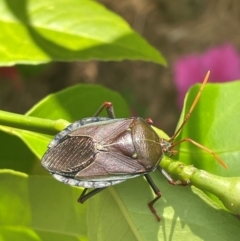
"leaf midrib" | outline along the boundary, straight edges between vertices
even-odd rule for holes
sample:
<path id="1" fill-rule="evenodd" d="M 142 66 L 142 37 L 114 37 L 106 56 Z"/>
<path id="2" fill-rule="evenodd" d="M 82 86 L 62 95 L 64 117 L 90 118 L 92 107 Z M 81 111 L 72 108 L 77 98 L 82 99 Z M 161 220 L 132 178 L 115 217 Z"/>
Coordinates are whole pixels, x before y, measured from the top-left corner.
<path id="1" fill-rule="evenodd" d="M 125 206 L 122 202 L 118 194 L 114 188 L 115 187 L 110 187 L 108 188 L 110 192 L 117 204 L 122 213 L 125 218 L 125 219 L 128 224 L 134 235 L 138 241 L 144 241 L 144 240 L 138 231 L 138 229 L 136 228 L 134 223 L 131 217 L 130 216 L 128 211 Z"/>

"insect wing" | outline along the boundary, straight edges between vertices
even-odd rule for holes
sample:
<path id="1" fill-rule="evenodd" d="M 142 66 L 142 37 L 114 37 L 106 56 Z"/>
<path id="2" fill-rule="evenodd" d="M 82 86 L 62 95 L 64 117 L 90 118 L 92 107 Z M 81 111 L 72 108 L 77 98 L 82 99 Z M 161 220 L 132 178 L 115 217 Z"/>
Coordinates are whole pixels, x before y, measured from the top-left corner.
<path id="1" fill-rule="evenodd" d="M 44 168 L 53 173 L 60 173 L 58 174 L 64 173 L 68 176 L 73 176 L 79 171 L 83 169 L 94 161 L 95 157 L 94 157 L 96 153 L 95 150 L 94 144 L 91 137 L 83 136 L 76 136 L 74 137 L 69 137 L 64 140 L 55 147 L 49 149 L 45 154 L 42 159 L 42 164 Z"/>
<path id="2" fill-rule="evenodd" d="M 142 174 L 146 172 L 146 170 L 137 160 L 121 154 L 120 153 L 112 152 L 101 152 L 99 153 L 98 153 L 93 163 L 87 167 L 83 170 L 79 171 L 76 175 L 75 178 L 81 180 L 86 179 L 95 180 L 93 181 L 110 180 L 117 180 L 129 178 L 138 175 Z"/>

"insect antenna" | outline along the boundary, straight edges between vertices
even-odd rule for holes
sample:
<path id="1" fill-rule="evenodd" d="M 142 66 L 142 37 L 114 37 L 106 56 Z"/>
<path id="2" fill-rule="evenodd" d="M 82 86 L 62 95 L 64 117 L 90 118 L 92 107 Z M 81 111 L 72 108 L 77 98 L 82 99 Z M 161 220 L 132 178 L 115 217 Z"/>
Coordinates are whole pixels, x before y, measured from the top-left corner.
<path id="1" fill-rule="evenodd" d="M 205 77 L 200 89 L 191 106 L 189 111 L 185 117 L 185 118 L 182 123 L 179 127 L 175 132 L 173 136 L 167 141 L 172 142 L 173 142 L 173 141 L 177 136 L 183 128 L 186 123 L 190 117 L 199 99 L 206 84 L 208 80 L 210 73 L 210 71 L 208 71 Z"/>
<path id="2" fill-rule="evenodd" d="M 172 144 L 169 150 L 167 150 L 171 152 L 173 148 L 183 142 L 189 142 L 198 147 L 202 149 L 212 155 L 224 168 L 228 169 L 228 166 L 211 150 L 197 142 L 189 138 L 185 138 L 181 140 L 178 142 L 174 143 L 173 142 L 185 125 L 190 117 L 195 107 L 198 102 L 204 88 L 209 78 L 210 72 L 211 71 L 208 71 L 204 79 L 199 91 L 192 104 L 189 111 L 185 117 L 185 118 L 182 123 L 179 127 L 175 132 L 173 136 L 167 141 L 171 143 L 172 143 Z"/>

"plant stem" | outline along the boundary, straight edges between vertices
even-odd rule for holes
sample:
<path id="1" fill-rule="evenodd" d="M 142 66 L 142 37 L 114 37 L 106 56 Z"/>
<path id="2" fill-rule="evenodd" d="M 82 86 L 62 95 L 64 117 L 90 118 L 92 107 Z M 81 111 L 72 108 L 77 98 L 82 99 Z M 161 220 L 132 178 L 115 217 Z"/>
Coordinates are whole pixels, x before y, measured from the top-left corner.
<path id="1" fill-rule="evenodd" d="M 213 194 L 221 200 L 225 207 L 233 213 L 240 215 L 240 177 L 224 177 L 218 176 L 196 168 L 191 165 L 187 165 L 179 161 L 175 161 L 165 156 L 160 162 L 160 166 L 171 175 L 175 177 L 184 183 L 190 183 L 203 191 L 207 191 Z"/>
<path id="2" fill-rule="evenodd" d="M 30 131 L 37 132 L 45 134 L 53 135 L 57 133 L 63 129 L 70 124 L 68 121 L 61 119 L 56 120 L 52 120 L 36 117 L 29 116 L 18 114 L 8 112 L 4 111 L 0 111 L 0 125 L 1 125 L 14 128 L 22 129 Z"/>
<path id="3" fill-rule="evenodd" d="M 213 194 L 218 197 L 221 202 L 223 203 L 226 208 L 235 214 L 239 215 L 240 213 L 240 178 L 238 177 L 223 177 L 215 175 L 214 175 L 203 170 L 197 170 L 191 179 L 191 183 L 195 186 L 202 190 L 207 191 Z"/>

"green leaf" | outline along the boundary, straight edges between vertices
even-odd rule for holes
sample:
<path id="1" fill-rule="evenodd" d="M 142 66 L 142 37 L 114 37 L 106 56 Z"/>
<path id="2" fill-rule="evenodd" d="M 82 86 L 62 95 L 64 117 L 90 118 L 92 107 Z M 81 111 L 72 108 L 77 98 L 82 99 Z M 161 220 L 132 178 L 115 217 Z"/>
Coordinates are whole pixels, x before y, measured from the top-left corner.
<path id="1" fill-rule="evenodd" d="M 45 240 L 57 240 L 82 241 L 87 240 L 86 213 L 86 205 L 80 205 L 75 201 L 79 194 L 80 189 L 62 184 L 49 177 L 43 176 L 28 176 L 25 174 L 8 170 L 0 170 L 0 239 L 4 241 L 23 240 L 32 240 L 36 241 Z"/>
<path id="2" fill-rule="evenodd" d="M 162 194 L 162 198 L 154 204 L 155 209 L 162 219 L 159 224 L 147 205 L 155 196 L 152 192 L 147 182 L 141 177 L 128 180 L 124 183 L 112 187 L 95 196 L 89 200 L 88 213 L 88 218 L 89 228 L 88 232 L 90 241 L 133 240 L 143 241 L 148 240 L 154 241 L 161 240 L 185 240 L 193 241 L 204 240 L 213 240 L 226 241 L 239 240 L 239 221 L 231 215 L 223 211 L 220 211 L 216 205 L 212 207 L 208 205 L 213 205 L 203 193 L 194 188 L 177 186 L 170 185 L 160 173 L 156 171 L 152 176 L 156 184 L 161 190 Z M 200 199 L 198 195 L 203 196 L 208 204 Z"/>
<path id="3" fill-rule="evenodd" d="M 10 65 L 22 63 L 33 64 L 42 63 L 52 61 L 68 61 L 98 59 L 99 60 L 115 60 L 119 61 L 124 59 L 152 61 L 166 66 L 166 62 L 162 55 L 135 32 L 131 28 L 122 18 L 111 12 L 97 2 L 88 0 L 70 0 L 66 1 L 58 0 L 48 2 L 41 0 L 17 0 L 0 0 L 0 25 L 1 31 L 0 35 L 1 39 L 0 62 L 3 65 Z"/>
<path id="4" fill-rule="evenodd" d="M 105 101 L 109 101 L 113 103 L 115 114 L 117 118 L 124 117 L 129 117 L 130 114 L 128 110 L 128 107 L 124 99 L 116 92 L 102 86 L 98 85 L 90 85 L 80 84 L 65 89 L 54 94 L 50 94 L 38 103 L 30 110 L 28 111 L 27 115 L 32 116 L 46 118 L 54 120 L 60 119 L 64 119 L 70 122 L 81 119 L 87 117 L 93 116 L 99 108 Z M 103 111 L 100 116 L 107 116 L 107 112 Z"/>
<path id="5" fill-rule="evenodd" d="M 1 145 L 0 158 L 0 169 L 11 169 L 22 172 L 29 173 L 32 171 L 37 161 L 37 164 L 39 161 L 21 140 L 17 137 L 13 135 L 10 135 L 2 131 L 0 131 L 0 141 Z"/>
<path id="6" fill-rule="evenodd" d="M 202 169 L 219 176 L 228 177 L 240 177 L 240 144 L 239 125 L 240 113 L 238 109 L 240 102 L 240 97 L 238 93 L 240 88 L 240 82 L 238 81 L 221 84 L 208 84 L 205 88 L 199 102 L 195 108 L 189 120 L 176 140 L 177 141 L 188 137 L 207 147 L 213 151 L 228 165 L 229 169 L 225 169 L 216 161 L 212 155 L 189 143 L 182 143 L 178 149 L 178 156 L 174 157 L 187 164 L 194 164 L 195 167 Z M 189 108 L 199 89 L 199 85 L 191 88 L 187 96 L 184 109 L 179 123 L 182 123 L 183 118 L 188 112 Z M 211 198 L 221 206 L 221 202 L 213 195 L 207 193 Z"/>
<path id="7" fill-rule="evenodd" d="M 141 177 L 129 180 L 123 183 L 105 190 L 82 205 L 76 202 L 81 189 L 59 183 L 50 177 L 42 176 L 28 176 L 24 174 L 7 170 L 0 170 L 0 234 L 1 240 L 7 241 L 18 240 L 52 240 L 50 241 L 73 240 L 108 241 L 117 240 L 149 240 L 153 241 L 162 240 L 187 240 L 196 241 L 200 240 L 239 241 L 239 221 L 229 214 L 211 207 L 196 196 L 202 195 L 208 203 L 207 197 L 202 193 L 189 187 L 171 186 L 157 171 L 152 175 L 157 184 L 161 189 L 163 197 L 155 204 L 155 208 L 162 219 L 159 224 L 150 211 L 147 204 L 154 196 L 147 182 Z"/>
<path id="8" fill-rule="evenodd" d="M 188 164 L 193 164 L 198 168 L 211 172 L 220 176 L 234 176 L 239 177 L 240 175 L 240 154 L 240 142 L 239 127 L 240 113 L 238 110 L 240 103 L 240 97 L 238 93 L 240 88 L 240 82 L 236 81 L 223 84 L 207 84 L 198 103 L 193 112 L 189 120 L 178 137 L 176 141 L 188 137 L 200 143 L 215 152 L 228 166 L 229 170 L 224 169 L 213 157 L 212 155 L 207 153 L 201 149 L 192 145 L 191 143 L 184 143 L 179 146 L 179 159 Z M 193 87 L 189 92 L 186 101 L 186 106 L 181 116 L 186 115 L 199 89 L 199 85 Z M 181 123 L 182 119 L 181 117 L 179 123 Z"/>

